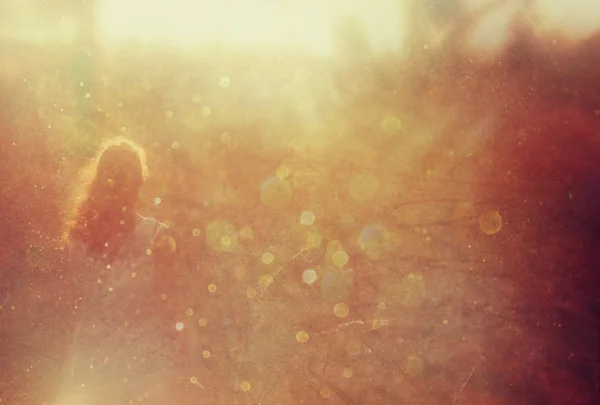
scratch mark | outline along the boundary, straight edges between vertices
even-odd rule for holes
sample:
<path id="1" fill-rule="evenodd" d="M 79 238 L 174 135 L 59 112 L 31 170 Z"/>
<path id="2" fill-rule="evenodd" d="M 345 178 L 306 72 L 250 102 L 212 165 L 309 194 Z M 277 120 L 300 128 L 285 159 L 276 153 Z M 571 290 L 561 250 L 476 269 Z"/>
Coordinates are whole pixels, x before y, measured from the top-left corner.
<path id="1" fill-rule="evenodd" d="M 323 331 L 315 333 L 313 334 L 316 335 L 320 335 L 335 332 L 341 329 L 349 326 L 358 324 L 359 325 L 365 325 L 365 322 L 361 320 L 356 320 L 345 323 L 339 325 L 333 329 Z"/>
<path id="2" fill-rule="evenodd" d="M 459 397 L 463 391 L 464 389 L 471 379 L 473 375 L 476 368 L 476 366 L 473 366 L 473 367 L 466 379 L 462 383 L 460 388 L 459 391 L 454 398 L 453 403 L 454 404 L 456 403 Z"/>
<path id="3" fill-rule="evenodd" d="M 308 250 L 307 248 L 303 248 L 292 256 L 289 261 L 284 264 L 280 266 L 272 273 L 272 277 L 274 278 L 282 271 L 284 267 L 288 265 L 304 252 Z M 267 287 L 262 288 L 262 290 L 259 298 L 262 299 L 265 293 L 269 286 L 265 286 Z"/>

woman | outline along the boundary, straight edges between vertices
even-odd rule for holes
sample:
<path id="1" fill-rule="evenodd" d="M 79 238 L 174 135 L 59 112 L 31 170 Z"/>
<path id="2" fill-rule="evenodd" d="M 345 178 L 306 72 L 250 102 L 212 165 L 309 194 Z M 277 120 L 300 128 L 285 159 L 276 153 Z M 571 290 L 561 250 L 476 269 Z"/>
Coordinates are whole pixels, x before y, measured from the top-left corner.
<path id="1" fill-rule="evenodd" d="M 85 173 L 90 180 L 83 182 L 82 192 L 74 198 L 75 204 L 64 234 L 65 255 L 68 260 L 64 269 L 71 278 L 77 293 L 76 311 L 78 319 L 69 353 L 70 361 L 56 402 L 62 404 L 126 404 L 143 398 L 145 403 L 163 403 L 169 396 L 165 385 L 173 374 L 174 340 L 168 336 L 176 330 L 164 318 L 165 298 L 169 289 L 165 282 L 174 277 L 165 273 L 170 270 L 169 259 L 175 249 L 174 240 L 168 235 L 166 226 L 154 219 L 145 217 L 137 213 L 140 189 L 147 175 L 144 151 L 129 141 L 119 138 L 106 144 Z"/>

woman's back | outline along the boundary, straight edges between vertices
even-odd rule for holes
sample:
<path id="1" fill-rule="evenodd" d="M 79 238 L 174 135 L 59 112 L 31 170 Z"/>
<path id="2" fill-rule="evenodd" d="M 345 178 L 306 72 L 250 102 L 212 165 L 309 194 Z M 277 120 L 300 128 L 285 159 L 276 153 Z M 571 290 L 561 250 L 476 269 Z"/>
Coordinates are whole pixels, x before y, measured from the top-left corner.
<path id="1" fill-rule="evenodd" d="M 119 247 L 119 253 L 111 265 L 89 253 L 83 243 L 77 240 L 69 242 L 67 249 L 71 278 L 84 303 L 89 303 L 94 306 L 100 304 L 106 308 L 109 303 L 115 309 L 123 309 L 135 299 L 131 295 L 142 295 L 151 294 L 152 284 L 156 276 L 156 267 L 152 258 L 152 249 L 160 237 L 166 234 L 167 226 L 154 219 L 137 215 L 135 229 Z"/>
<path id="2" fill-rule="evenodd" d="M 69 224 L 65 253 L 66 259 L 63 271 L 71 280 L 76 292 L 76 325 L 69 351 L 68 366 L 63 371 L 62 382 L 55 402 L 60 403 L 83 403 L 87 405 L 128 404 L 143 398 L 145 403 L 163 403 L 172 397 L 164 385 L 174 373 L 174 360 L 177 350 L 174 338 L 175 329 L 167 327 L 162 310 L 164 303 L 157 287 L 160 283 L 159 263 L 156 259 L 164 252 L 158 251 L 160 238 L 167 237 L 167 226 L 156 220 L 136 213 L 138 191 L 143 182 L 145 166 L 141 153 L 126 142 L 113 145 L 102 151 L 97 161 L 93 178 L 84 194 L 79 198 L 75 217 Z"/>

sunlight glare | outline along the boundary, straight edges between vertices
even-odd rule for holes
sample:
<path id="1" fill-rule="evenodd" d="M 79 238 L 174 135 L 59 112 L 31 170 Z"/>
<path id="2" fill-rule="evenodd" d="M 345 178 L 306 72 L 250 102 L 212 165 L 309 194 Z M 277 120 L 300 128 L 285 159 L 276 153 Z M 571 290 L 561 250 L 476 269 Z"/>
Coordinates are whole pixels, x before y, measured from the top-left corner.
<path id="1" fill-rule="evenodd" d="M 503 6 L 493 9 L 479 22 L 471 34 L 470 41 L 471 46 L 477 49 L 483 49 L 494 52 L 498 50 L 509 41 L 510 27 L 512 22 L 519 11 L 514 3 L 508 3 Z"/>
<path id="2" fill-rule="evenodd" d="M 542 23 L 542 29 L 554 29 L 558 28 L 567 34 L 573 39 L 583 39 L 596 32 L 600 29 L 600 13 L 598 0 L 572 0 L 568 1 L 562 0 L 538 0 L 537 5 L 537 11 Z"/>
<path id="3" fill-rule="evenodd" d="M 98 19 L 102 43 L 116 45 L 132 40 L 149 43 L 162 43 L 187 48 L 208 45 L 224 45 L 240 48 L 289 47 L 326 55 L 331 53 L 335 27 L 349 17 L 358 21 L 369 43 L 381 51 L 397 50 L 402 43 L 404 29 L 401 9 L 395 0 L 376 0 L 369 2 L 354 0 L 311 0 L 282 2 L 270 0 L 245 1 L 241 0 L 221 0 L 217 2 L 205 0 L 101 0 L 99 4 Z"/>
<path id="4" fill-rule="evenodd" d="M 477 49 L 483 49 L 489 51 L 497 51 L 509 42 L 511 25 L 520 16 L 526 16 L 538 35 L 544 35 L 550 32 L 557 31 L 573 40 L 582 40 L 600 30 L 600 14 L 597 10 L 598 6 L 598 0 L 536 0 L 528 5 L 518 0 L 510 0 L 503 2 L 492 0 L 462 0 L 465 10 L 472 12 L 487 10 L 483 19 L 479 22 L 470 39 L 471 45 Z"/>

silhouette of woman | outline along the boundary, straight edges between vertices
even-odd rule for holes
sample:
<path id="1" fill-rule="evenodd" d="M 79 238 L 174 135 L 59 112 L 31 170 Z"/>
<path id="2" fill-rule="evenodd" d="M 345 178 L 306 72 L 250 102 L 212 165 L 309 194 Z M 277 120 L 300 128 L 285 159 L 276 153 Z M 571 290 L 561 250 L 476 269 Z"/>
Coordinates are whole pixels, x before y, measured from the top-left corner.
<path id="1" fill-rule="evenodd" d="M 83 182 L 82 191 L 76 195 L 71 217 L 67 222 L 63 238 L 67 262 L 65 267 L 77 292 L 75 306 L 78 319 L 69 353 L 69 366 L 58 393 L 57 404 L 125 404 L 144 398 L 144 403 L 164 403 L 168 395 L 163 387 L 173 366 L 173 355 L 177 351 L 167 334 L 173 333 L 161 315 L 161 295 L 166 291 L 158 274 L 168 266 L 168 258 L 176 248 L 165 224 L 137 213 L 139 191 L 147 175 L 144 151 L 130 141 L 119 139 L 111 141 L 102 148 L 98 156 L 83 173 L 89 180 Z M 170 345 L 164 344 L 167 338 Z"/>

